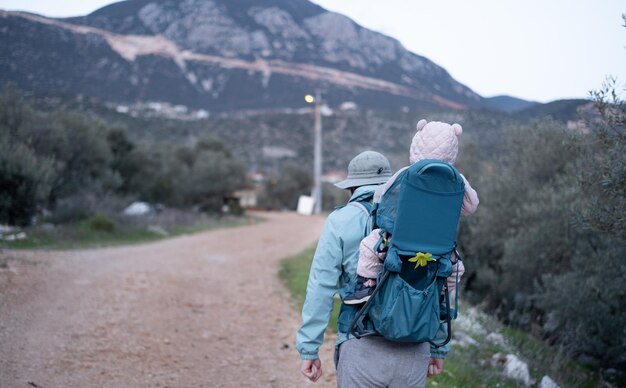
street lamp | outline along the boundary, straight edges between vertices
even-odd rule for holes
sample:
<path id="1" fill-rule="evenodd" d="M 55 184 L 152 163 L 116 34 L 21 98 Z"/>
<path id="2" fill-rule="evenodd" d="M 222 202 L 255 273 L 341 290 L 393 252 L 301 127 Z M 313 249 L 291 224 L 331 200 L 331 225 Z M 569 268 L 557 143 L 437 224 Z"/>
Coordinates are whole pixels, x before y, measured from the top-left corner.
<path id="1" fill-rule="evenodd" d="M 314 184 L 311 195 L 314 201 L 314 208 L 313 210 L 314 214 L 319 214 L 322 210 L 322 189 L 321 184 L 322 162 L 322 133 L 321 110 L 322 102 L 320 90 L 316 90 L 315 96 L 307 95 L 304 98 L 308 104 L 315 103 L 314 112 L 314 119 L 315 117 L 314 126 Z"/>

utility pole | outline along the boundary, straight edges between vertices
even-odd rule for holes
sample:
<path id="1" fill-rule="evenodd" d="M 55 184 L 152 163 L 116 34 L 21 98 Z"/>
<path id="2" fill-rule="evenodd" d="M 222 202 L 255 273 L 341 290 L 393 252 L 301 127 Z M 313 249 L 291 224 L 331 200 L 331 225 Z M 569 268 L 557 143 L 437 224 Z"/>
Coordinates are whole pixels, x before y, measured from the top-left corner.
<path id="1" fill-rule="evenodd" d="M 315 116 L 314 133 L 315 137 L 314 156 L 314 186 L 313 190 L 314 208 L 314 213 L 317 214 L 321 213 L 322 209 L 322 188 L 321 184 L 322 164 L 322 132 L 321 109 L 322 103 L 320 90 L 316 90 L 315 104 Z"/>
<path id="2" fill-rule="evenodd" d="M 322 164 L 322 122 L 321 118 L 322 98 L 319 88 L 316 92 L 315 97 L 309 95 L 305 96 L 305 101 L 309 103 L 315 102 L 314 111 L 314 183 L 311 195 L 314 201 L 314 205 L 313 214 L 319 214 L 322 210 L 322 188 L 321 184 Z"/>

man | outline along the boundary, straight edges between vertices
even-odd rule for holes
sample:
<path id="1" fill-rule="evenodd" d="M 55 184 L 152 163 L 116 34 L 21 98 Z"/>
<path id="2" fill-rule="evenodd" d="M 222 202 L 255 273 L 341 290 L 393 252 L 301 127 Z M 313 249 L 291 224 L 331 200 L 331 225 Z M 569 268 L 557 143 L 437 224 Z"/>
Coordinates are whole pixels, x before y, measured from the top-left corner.
<path id="1" fill-rule="evenodd" d="M 307 286 L 307 293 L 302 312 L 302 324 L 297 334 L 296 345 L 302 359 L 301 372 L 314 383 L 322 376 L 322 368 L 318 353 L 332 311 L 334 294 L 338 291 L 342 297 L 346 294 L 345 287 L 356 278 L 359 244 L 368 230 L 369 216 L 365 206 L 360 202 L 370 202 L 377 186 L 384 183 L 392 176 L 389 161 L 382 154 L 372 151 L 366 151 L 353 158 L 349 164 L 347 179 L 335 185 L 340 188 L 350 190 L 352 195 L 347 205 L 332 212 L 327 219 L 314 256 Z M 388 341 L 381 337 L 367 337 L 358 340 L 348 334 L 345 325 L 340 325 L 335 350 L 335 362 L 337 370 L 337 383 L 339 387 L 423 387 L 427 377 L 441 373 L 448 348 L 431 349 L 428 343 L 407 344 Z M 445 326 L 442 325 L 438 337 L 446 338 Z"/>

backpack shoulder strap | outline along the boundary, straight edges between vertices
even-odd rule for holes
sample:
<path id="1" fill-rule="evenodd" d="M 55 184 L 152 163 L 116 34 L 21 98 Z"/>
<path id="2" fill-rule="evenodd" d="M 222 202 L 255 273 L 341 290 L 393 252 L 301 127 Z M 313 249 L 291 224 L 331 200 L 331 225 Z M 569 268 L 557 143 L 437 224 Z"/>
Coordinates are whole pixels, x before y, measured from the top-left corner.
<path id="1" fill-rule="evenodd" d="M 365 201 L 354 201 L 347 204 L 350 205 L 355 206 L 359 208 L 363 211 L 369 216 L 371 212 L 372 204 L 371 202 Z"/>
<path id="2" fill-rule="evenodd" d="M 371 232 L 372 228 L 371 215 L 372 207 L 371 198 L 366 200 L 349 202 L 347 205 L 351 205 L 356 207 L 362 210 L 367 216 L 367 220 L 366 225 L 363 236 L 366 237 Z"/>
<path id="3" fill-rule="evenodd" d="M 351 337 L 350 330 L 350 326 L 358 310 L 358 307 L 354 305 L 348 305 L 344 303 L 341 303 L 340 313 L 338 319 L 338 330 L 347 334 L 350 339 Z M 365 229 L 362 236 L 365 237 L 371 232 L 371 225 L 372 197 L 367 197 L 359 201 L 348 202 L 345 206 L 353 206 L 359 209 L 366 214 L 367 218 Z"/>

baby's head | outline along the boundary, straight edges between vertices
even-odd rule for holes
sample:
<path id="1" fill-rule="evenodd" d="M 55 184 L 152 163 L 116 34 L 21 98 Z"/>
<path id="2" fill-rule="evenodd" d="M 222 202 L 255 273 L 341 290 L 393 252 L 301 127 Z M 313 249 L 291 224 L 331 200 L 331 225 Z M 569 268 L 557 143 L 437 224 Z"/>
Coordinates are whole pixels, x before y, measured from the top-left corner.
<path id="1" fill-rule="evenodd" d="M 451 164 L 455 163 L 458 152 L 458 138 L 462 132 L 462 126 L 456 123 L 451 125 L 446 123 L 433 121 L 429 122 L 423 119 L 417 123 L 417 132 L 413 138 L 410 149 L 410 163 L 412 164 L 420 160 L 427 159 L 434 159 L 446 161 Z"/>

